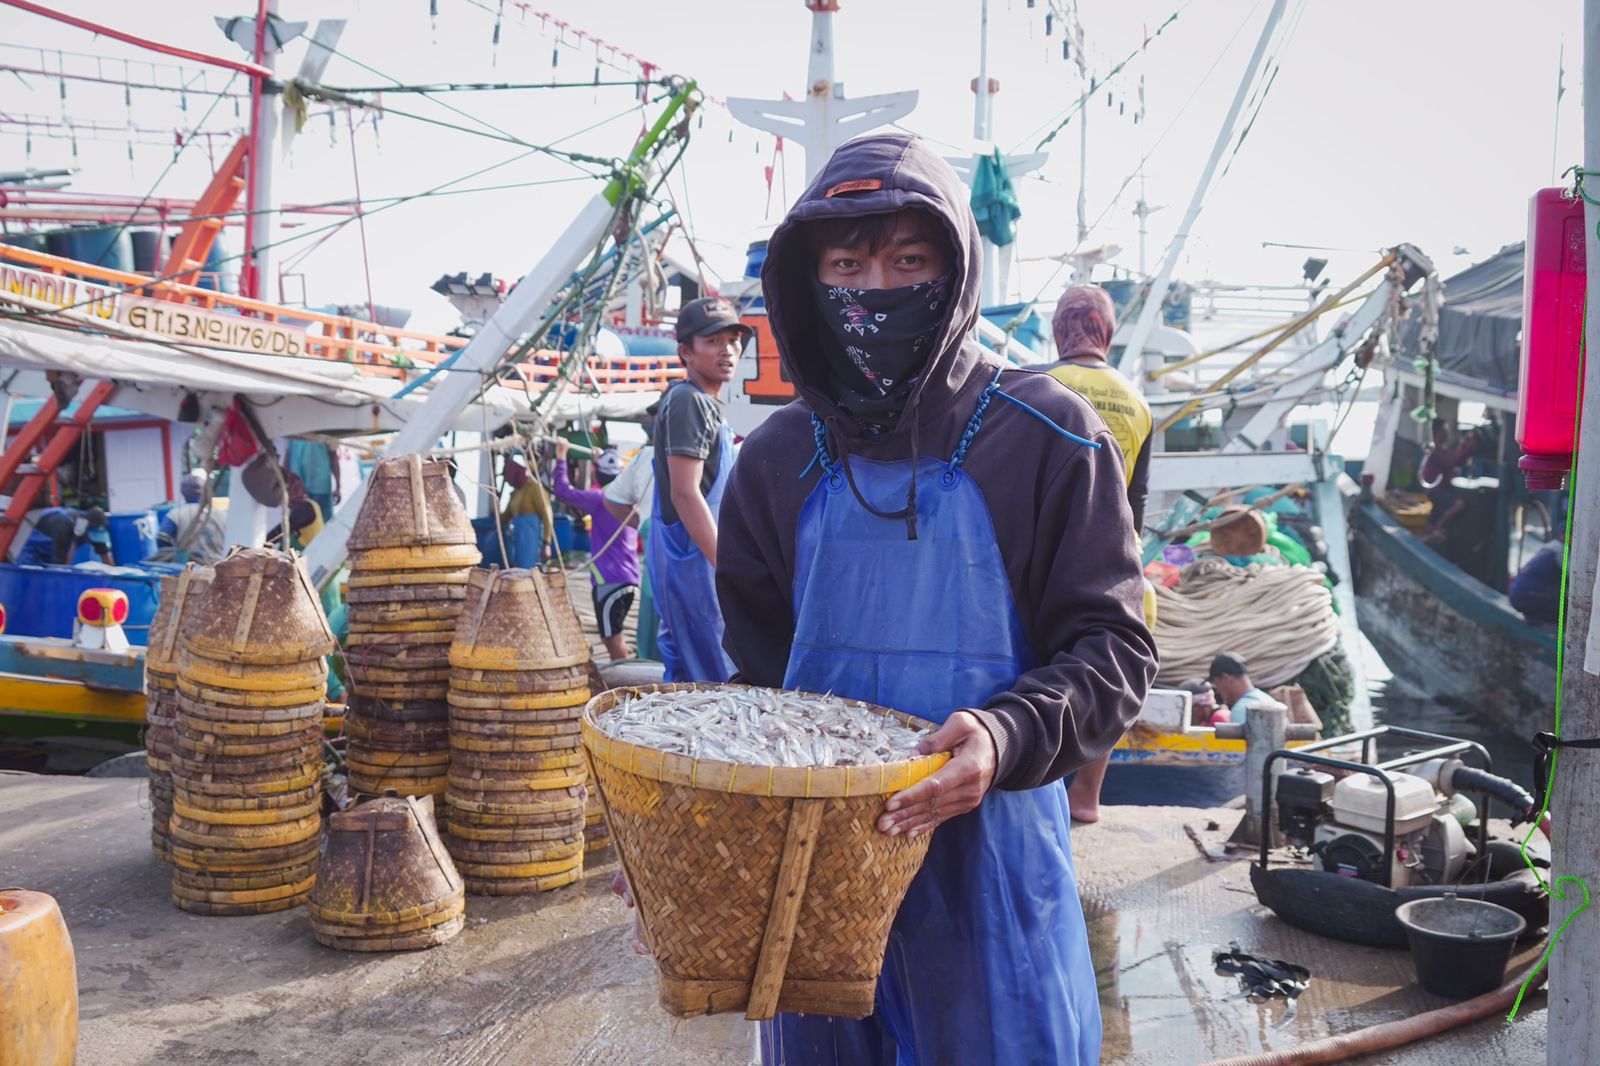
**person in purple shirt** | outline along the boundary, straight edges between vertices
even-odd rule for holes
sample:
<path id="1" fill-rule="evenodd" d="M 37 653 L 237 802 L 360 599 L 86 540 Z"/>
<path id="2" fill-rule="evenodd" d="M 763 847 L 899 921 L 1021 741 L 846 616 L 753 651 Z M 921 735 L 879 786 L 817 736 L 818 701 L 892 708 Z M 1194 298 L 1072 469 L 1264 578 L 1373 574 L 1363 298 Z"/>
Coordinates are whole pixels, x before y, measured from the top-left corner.
<path id="1" fill-rule="evenodd" d="M 606 507 L 602 488 L 580 490 L 571 485 L 567 474 L 568 442 L 562 440 L 557 442 L 553 492 L 555 498 L 588 514 L 591 519 L 590 539 L 592 554 L 590 566 L 593 602 L 602 640 L 613 662 L 629 656 L 624 639 L 624 625 L 636 595 L 641 577 L 637 530 L 620 522 Z M 595 460 L 597 484 L 604 487 L 622 471 L 620 454 L 613 448 L 606 448 Z"/>

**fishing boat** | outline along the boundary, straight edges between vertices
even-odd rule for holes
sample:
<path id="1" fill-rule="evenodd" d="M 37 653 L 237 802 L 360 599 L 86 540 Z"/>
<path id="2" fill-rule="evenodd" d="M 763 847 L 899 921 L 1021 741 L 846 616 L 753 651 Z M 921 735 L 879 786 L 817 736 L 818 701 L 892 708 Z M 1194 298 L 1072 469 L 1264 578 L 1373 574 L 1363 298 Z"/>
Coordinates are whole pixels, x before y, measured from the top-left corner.
<path id="1" fill-rule="evenodd" d="M 1385 383 L 1351 537 L 1360 625 L 1400 679 L 1438 698 L 1471 706 L 1480 714 L 1515 732 L 1527 733 L 1529 719 L 1547 708 L 1555 686 L 1556 635 L 1553 627 L 1533 625 L 1511 606 L 1507 593 L 1509 577 L 1555 532 L 1551 518 L 1558 494 L 1529 492 L 1517 468 L 1516 397 L 1524 274 L 1524 245 L 1519 242 L 1443 282 L 1435 343 L 1425 350 L 1419 311 L 1408 321 L 1400 351 L 1380 365 Z M 1431 510 L 1424 460 L 1432 448 L 1433 425 L 1410 414 L 1431 410 L 1443 427 L 1467 426 L 1478 443 L 1459 471 L 1450 471 L 1452 498 L 1463 505 L 1446 536 L 1429 536 Z M 1419 371 L 1412 362 L 1431 357 L 1437 368 Z"/>

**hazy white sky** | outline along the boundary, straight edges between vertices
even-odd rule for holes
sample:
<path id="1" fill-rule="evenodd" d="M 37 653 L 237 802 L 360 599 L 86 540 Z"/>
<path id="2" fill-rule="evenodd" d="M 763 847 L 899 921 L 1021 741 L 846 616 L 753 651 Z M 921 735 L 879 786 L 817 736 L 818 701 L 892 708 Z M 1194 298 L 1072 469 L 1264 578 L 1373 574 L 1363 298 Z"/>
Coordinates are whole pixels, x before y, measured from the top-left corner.
<path id="1" fill-rule="evenodd" d="M 1581 154 L 1579 0 L 1554 0 L 1513 16 L 1504 0 L 1292 0 L 1275 55 L 1279 70 L 1247 141 L 1205 206 L 1180 274 L 1256 282 L 1294 281 L 1307 251 L 1262 248 L 1262 241 L 1337 246 L 1331 273 L 1346 280 L 1371 262 L 1370 249 L 1410 240 L 1449 273 L 1523 235 L 1527 196 Z M 1176 9 L 1182 15 L 1090 103 L 1087 196 L 1093 243 L 1121 244 L 1120 266 L 1136 266 L 1135 171 L 1143 155 L 1149 202 L 1171 206 L 1151 217 L 1151 259 L 1160 255 L 1186 204 L 1272 0 L 1082 0 L 1080 7 L 1091 71 L 1102 77 Z M 498 0 L 439 0 L 436 25 L 426 0 L 281 0 L 285 19 L 344 17 L 352 20 L 324 82 L 342 87 L 384 84 L 352 59 L 406 82 L 591 80 L 595 48 L 507 5 L 498 46 L 492 44 Z M 371 217 L 366 231 L 376 301 L 415 309 L 414 327 L 441 330 L 455 324 L 454 311 L 425 286 L 456 269 L 520 277 L 598 185 L 583 181 L 410 202 Z M 702 0 L 694 5 L 620 0 L 544 0 L 541 8 L 673 72 L 695 76 L 710 95 L 774 98 L 804 92 L 810 17 L 801 0 Z M 905 125 L 965 155 L 973 149 L 971 80 L 977 72 L 978 0 L 843 0 L 836 22 L 839 76 L 851 96 L 916 87 L 923 95 Z M 78 190 L 144 194 L 171 160 L 171 131 L 195 123 L 211 99 L 134 89 L 130 109 L 121 87 L 69 81 L 65 101 L 53 77 L 1 75 L 0 115 L 125 127 L 131 119 L 165 145 L 135 145 L 80 133 L 76 161 L 69 142 L 0 122 L 0 169 L 78 165 Z M 673 187 L 691 217 L 704 254 L 723 273 L 738 273 L 745 245 L 781 215 L 784 167 L 790 198 L 802 189 L 803 159 L 791 147 L 770 206 L 763 168 L 773 161 L 773 143 L 709 104 Z M 1076 66 L 1062 58 L 1062 16 L 1044 27 L 1051 0 L 990 0 L 991 73 L 1001 80 L 994 139 L 1005 150 L 1027 151 L 1082 90 Z M 627 87 L 449 94 L 447 101 L 529 141 L 545 143 L 616 116 L 563 146 L 604 156 L 624 154 L 642 124 Z M 516 147 L 388 115 L 354 136 L 362 191 L 369 198 L 411 194 L 519 154 Z M 1023 181 L 1016 293 L 1053 295 L 1055 263 L 1031 261 L 1072 247 L 1079 176 L 1077 118 L 1051 144 L 1051 159 L 1038 178 Z M 0 65 L 57 70 L 57 49 L 117 57 L 100 72 L 120 79 L 125 56 L 132 80 L 175 84 L 175 71 L 140 66 L 154 55 L 13 9 L 0 9 Z M 63 1 L 61 9 L 185 47 L 237 57 L 211 16 L 247 14 L 247 3 Z M 314 119 L 278 173 L 284 201 L 328 201 L 353 193 L 352 138 L 343 117 Z M 365 301 L 360 235 L 350 225 L 301 265 L 310 303 Z M 195 197 L 228 146 L 218 137 L 213 158 L 196 143 L 171 170 L 157 195 Z M 507 165 L 462 187 L 573 178 L 574 169 L 546 158 Z M 390 106 L 472 125 L 419 96 L 389 96 Z M 1557 67 L 1565 40 L 1567 94 L 1557 117 Z M 208 128 L 235 126 L 233 101 L 222 102 Z M 305 47 L 292 44 L 278 69 L 292 75 Z M 1144 77 L 1146 119 L 1133 123 L 1139 77 Z M 88 72 L 93 63 L 67 56 L 66 70 Z M 219 89 L 228 77 L 212 71 L 205 83 Z"/>

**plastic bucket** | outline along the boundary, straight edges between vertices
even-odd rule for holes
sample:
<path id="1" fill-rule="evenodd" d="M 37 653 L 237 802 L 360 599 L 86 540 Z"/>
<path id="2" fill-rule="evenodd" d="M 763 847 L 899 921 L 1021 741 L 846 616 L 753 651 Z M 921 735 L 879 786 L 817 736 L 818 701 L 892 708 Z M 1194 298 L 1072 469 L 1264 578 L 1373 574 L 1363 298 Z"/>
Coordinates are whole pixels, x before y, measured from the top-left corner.
<path id="1" fill-rule="evenodd" d="M 109 515 L 108 522 L 111 545 L 114 561 L 121 566 L 135 566 L 142 560 L 154 555 L 158 548 L 158 523 L 154 511 L 144 511 Z"/>
<path id="2" fill-rule="evenodd" d="M 1485 901 L 1447 896 L 1413 900 L 1398 907 L 1394 915 L 1406 931 L 1419 984 L 1429 993 L 1458 1001 L 1483 994 L 1500 987 L 1517 939 L 1526 929 L 1526 919 L 1512 910 Z"/>

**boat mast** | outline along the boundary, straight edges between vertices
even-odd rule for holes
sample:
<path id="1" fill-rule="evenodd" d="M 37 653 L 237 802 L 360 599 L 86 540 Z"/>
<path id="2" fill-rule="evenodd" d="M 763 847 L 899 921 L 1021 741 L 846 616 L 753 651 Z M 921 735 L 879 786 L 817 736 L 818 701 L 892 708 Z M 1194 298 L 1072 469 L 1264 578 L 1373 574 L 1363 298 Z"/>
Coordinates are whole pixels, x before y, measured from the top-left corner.
<path id="1" fill-rule="evenodd" d="M 1550 955 L 1547 1061 L 1551 1065 L 1596 1061 L 1600 1054 L 1600 979 L 1593 962 L 1600 953 L 1600 914 L 1592 913 L 1564 925 L 1580 909 L 1596 910 L 1589 893 L 1600 888 L 1600 750 L 1565 749 L 1555 753 L 1554 783 L 1550 805 L 1555 820 L 1550 928 L 1567 930 Z M 1583 397 L 1573 479 L 1573 513 L 1568 516 L 1569 542 L 1560 733 L 1565 738 L 1600 737 L 1600 627 L 1595 616 L 1597 556 L 1600 548 L 1600 359 L 1589 357 L 1584 362 Z M 1582 109 L 1585 174 L 1600 171 L 1600 0 L 1585 0 L 1583 15 Z M 1596 236 L 1600 207 L 1586 197 L 1584 209 L 1588 307 L 1600 307 L 1600 242 Z M 1586 315 L 1585 350 L 1600 353 L 1600 314 Z"/>
<path id="2" fill-rule="evenodd" d="M 978 143 L 972 173 L 976 174 L 981 155 L 988 146 L 991 138 L 993 92 L 998 87 L 991 83 L 988 65 L 988 43 L 989 35 L 988 0 L 980 0 L 979 66 L 974 85 L 975 104 L 973 134 Z M 993 307 L 1001 302 L 1005 288 L 999 265 L 999 248 L 985 235 L 982 239 L 981 307 Z"/>
<path id="3" fill-rule="evenodd" d="M 278 0 L 258 0 L 254 31 L 253 63 L 267 73 L 252 76 L 248 159 L 249 173 L 246 190 L 245 250 L 240 288 L 243 294 L 266 301 L 276 296 L 266 290 L 271 276 L 272 211 L 274 206 L 273 194 L 272 149 L 277 140 L 278 116 L 275 93 L 268 93 L 270 76 L 274 73 L 279 46 L 276 35 L 269 31 L 269 23 L 277 16 Z"/>
<path id="4" fill-rule="evenodd" d="M 1261 66 L 1269 43 L 1287 5 L 1287 0 L 1275 0 L 1260 35 L 1187 210 L 1168 249 L 1160 271 L 1146 296 L 1133 333 L 1119 361 L 1118 368 L 1134 381 L 1144 381 L 1139 364 L 1146 343 L 1154 327 L 1169 288 L 1176 263 L 1181 256 L 1189 233 L 1201 209 L 1224 151 L 1232 140 L 1235 127 L 1249 91 Z"/>
<path id="5" fill-rule="evenodd" d="M 742 123 L 787 139 L 800 147 L 805 155 L 806 185 L 810 185 L 835 149 L 851 137 L 907 116 L 916 106 L 918 93 L 913 91 L 882 94 L 851 100 L 845 97 L 843 84 L 835 81 L 832 17 L 839 11 L 839 0 L 805 0 L 812 17 L 807 98 L 800 100 L 763 101 L 747 98 L 729 98 L 727 104 L 729 112 Z"/>

